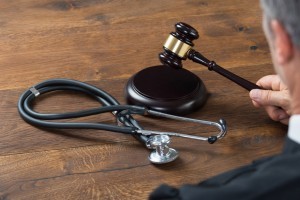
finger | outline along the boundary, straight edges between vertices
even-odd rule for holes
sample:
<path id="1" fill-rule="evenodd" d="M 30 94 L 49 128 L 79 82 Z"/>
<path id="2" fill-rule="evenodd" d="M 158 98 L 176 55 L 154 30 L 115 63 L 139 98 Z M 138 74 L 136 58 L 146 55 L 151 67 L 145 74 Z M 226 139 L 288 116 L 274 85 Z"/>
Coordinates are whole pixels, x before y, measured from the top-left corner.
<path id="1" fill-rule="evenodd" d="M 260 86 L 265 89 L 272 90 L 280 90 L 280 85 L 281 81 L 278 75 L 268 75 L 266 76 L 265 76 L 258 80 L 256 84 Z"/>
<path id="2" fill-rule="evenodd" d="M 283 108 L 287 108 L 289 104 L 289 99 L 287 91 L 274 91 L 268 90 L 252 89 L 249 94 L 251 99 L 257 103 L 258 104 L 265 106 L 278 106 Z"/>
<path id="3" fill-rule="evenodd" d="M 271 119 L 275 121 L 284 121 L 284 122 L 290 117 L 286 112 L 286 111 L 277 107 L 271 106 L 266 106 L 265 109 Z"/>
<path id="4" fill-rule="evenodd" d="M 253 103 L 254 107 L 258 107 L 257 108 L 262 106 L 256 102 L 257 101 L 252 100 L 252 105 Z"/>
<path id="5" fill-rule="evenodd" d="M 288 125 L 289 123 L 289 117 L 287 118 L 279 121 L 283 124 Z"/>

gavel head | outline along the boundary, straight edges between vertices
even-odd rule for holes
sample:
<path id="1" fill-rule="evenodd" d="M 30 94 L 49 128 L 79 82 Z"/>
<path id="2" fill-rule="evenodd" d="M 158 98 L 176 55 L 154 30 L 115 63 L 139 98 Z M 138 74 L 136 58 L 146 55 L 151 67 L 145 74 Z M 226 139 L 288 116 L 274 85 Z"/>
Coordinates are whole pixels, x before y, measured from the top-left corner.
<path id="1" fill-rule="evenodd" d="M 163 47 L 164 50 L 165 51 L 159 54 L 159 58 L 162 64 L 175 68 L 182 68 L 182 60 L 186 60 L 188 52 L 194 45 L 192 41 L 199 38 L 198 31 L 191 26 L 185 23 L 181 22 L 180 22 L 176 24 L 175 23 L 175 28 L 176 32 L 171 32 L 165 43 Z"/>

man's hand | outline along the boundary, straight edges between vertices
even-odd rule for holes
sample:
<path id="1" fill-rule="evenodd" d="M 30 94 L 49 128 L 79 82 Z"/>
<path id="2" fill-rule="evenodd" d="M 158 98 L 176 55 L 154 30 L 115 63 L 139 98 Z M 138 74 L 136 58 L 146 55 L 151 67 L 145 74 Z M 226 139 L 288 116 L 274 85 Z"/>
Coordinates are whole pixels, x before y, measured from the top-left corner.
<path id="1" fill-rule="evenodd" d="M 254 106 L 257 107 L 261 107 L 265 108 L 266 111 L 272 120 L 279 121 L 282 123 L 287 125 L 291 114 L 290 105 L 290 98 L 288 88 L 283 84 L 278 75 L 270 75 L 262 77 L 259 81 L 258 79 L 257 85 L 258 85 L 265 89 L 266 90 L 255 89 L 251 90 L 249 94 Z"/>

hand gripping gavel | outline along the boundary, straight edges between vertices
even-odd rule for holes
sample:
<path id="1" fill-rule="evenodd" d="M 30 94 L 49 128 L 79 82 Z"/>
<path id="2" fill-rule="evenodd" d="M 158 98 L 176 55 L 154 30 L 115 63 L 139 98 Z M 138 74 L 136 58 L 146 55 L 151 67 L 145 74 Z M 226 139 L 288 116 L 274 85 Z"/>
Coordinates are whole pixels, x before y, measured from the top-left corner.
<path id="1" fill-rule="evenodd" d="M 259 86 L 223 68 L 218 65 L 213 61 L 211 61 L 198 52 L 192 48 L 194 45 L 192 41 L 199 38 L 199 35 L 196 29 L 189 25 L 182 22 L 175 24 L 176 32 L 171 32 L 165 43 L 163 47 L 164 52 L 160 53 L 159 57 L 162 64 L 175 68 L 182 68 L 182 60 L 186 60 L 187 58 L 195 62 L 203 65 L 207 67 L 210 71 L 212 70 L 216 72 L 234 82 L 249 91 L 253 89 L 261 89 Z"/>

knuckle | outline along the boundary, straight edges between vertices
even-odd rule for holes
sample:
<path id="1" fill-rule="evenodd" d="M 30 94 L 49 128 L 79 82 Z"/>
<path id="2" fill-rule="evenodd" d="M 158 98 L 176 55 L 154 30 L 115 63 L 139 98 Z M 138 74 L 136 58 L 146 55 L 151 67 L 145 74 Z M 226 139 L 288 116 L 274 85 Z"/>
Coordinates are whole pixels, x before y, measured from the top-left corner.
<path id="1" fill-rule="evenodd" d="M 289 118 L 287 118 L 279 121 L 283 124 L 288 125 L 289 121 Z"/>
<path id="2" fill-rule="evenodd" d="M 283 95 L 282 102 L 283 105 L 285 106 L 289 106 L 290 102 L 290 98 L 288 94 L 284 94 L 286 95 Z"/>
<path id="3" fill-rule="evenodd" d="M 279 106 L 282 108 L 290 115 L 290 98 L 288 94 L 284 94 L 280 100 L 279 102 Z"/>
<path id="4" fill-rule="evenodd" d="M 276 109 L 271 109 L 267 111 L 268 114 L 271 119 L 275 121 L 279 121 L 279 115 L 277 111 L 276 113 Z"/>
<path id="5" fill-rule="evenodd" d="M 265 95 L 265 99 L 268 103 L 269 102 L 272 100 L 272 95 L 271 91 L 267 90 L 269 91 L 266 91 Z"/>

